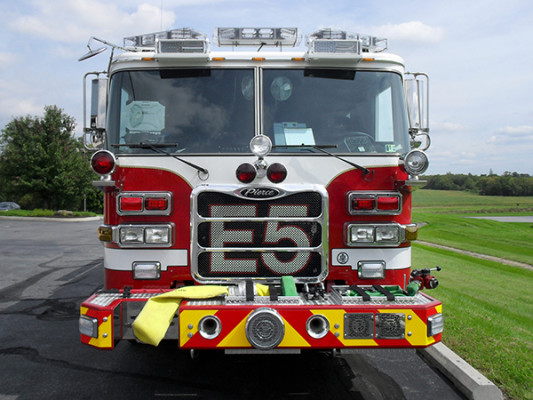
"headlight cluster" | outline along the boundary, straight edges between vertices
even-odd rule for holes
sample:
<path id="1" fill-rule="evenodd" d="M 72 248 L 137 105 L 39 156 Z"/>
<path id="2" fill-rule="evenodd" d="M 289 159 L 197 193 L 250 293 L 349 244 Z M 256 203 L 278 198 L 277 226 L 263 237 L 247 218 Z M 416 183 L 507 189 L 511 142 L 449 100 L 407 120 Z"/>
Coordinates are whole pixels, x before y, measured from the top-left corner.
<path id="1" fill-rule="evenodd" d="M 122 246 L 149 246 L 166 247 L 171 246 L 172 228 L 170 225 L 118 225 L 118 243 Z"/>
<path id="2" fill-rule="evenodd" d="M 363 224 L 351 223 L 346 225 L 345 234 L 345 239 L 346 245 L 354 247 L 361 246 L 397 246 L 405 240 L 405 227 L 395 223 L 391 224 Z"/>
<path id="3" fill-rule="evenodd" d="M 133 224 L 129 225 L 108 226 L 104 225 L 99 227 L 99 240 L 107 242 L 114 242 L 123 247 L 170 247 L 173 243 L 173 228 L 171 224 L 147 225 L 138 225 Z"/>

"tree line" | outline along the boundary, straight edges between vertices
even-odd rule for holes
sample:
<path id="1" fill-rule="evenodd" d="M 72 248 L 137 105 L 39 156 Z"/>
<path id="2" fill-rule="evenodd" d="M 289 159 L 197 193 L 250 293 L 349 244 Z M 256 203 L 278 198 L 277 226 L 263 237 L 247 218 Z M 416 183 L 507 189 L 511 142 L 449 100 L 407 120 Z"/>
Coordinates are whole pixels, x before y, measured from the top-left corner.
<path id="1" fill-rule="evenodd" d="M 452 190 L 468 191 L 484 195 L 515 196 L 533 196 L 533 177 L 527 174 L 520 174 L 516 172 L 505 172 L 501 175 L 496 175 L 491 172 L 487 175 L 482 175 L 478 176 L 470 174 L 454 174 L 448 173 L 444 175 L 430 175 L 422 177 L 423 180 L 427 180 L 427 184 L 421 189 Z"/>
<path id="2" fill-rule="evenodd" d="M 29 116 L 15 118 L 6 125 L 0 136 L 0 201 L 14 201 L 24 209 L 44 208 L 54 210 L 86 211 L 102 212 L 103 204 L 103 197 L 101 192 L 93 187 L 91 183 L 96 177 L 89 165 L 90 154 L 85 151 L 81 140 L 74 137 L 75 120 L 56 106 L 45 106 L 43 117 Z"/>

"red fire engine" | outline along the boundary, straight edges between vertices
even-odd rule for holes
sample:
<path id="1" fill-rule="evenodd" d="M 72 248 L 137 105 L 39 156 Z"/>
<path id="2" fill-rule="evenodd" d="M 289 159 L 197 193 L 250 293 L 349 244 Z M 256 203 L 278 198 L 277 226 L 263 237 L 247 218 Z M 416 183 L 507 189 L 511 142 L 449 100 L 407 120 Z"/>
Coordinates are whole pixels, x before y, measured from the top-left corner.
<path id="1" fill-rule="evenodd" d="M 324 28 L 306 37 L 306 46 L 300 46 L 301 36 L 297 28 L 216 28 L 212 47 L 206 36 L 187 28 L 125 38 L 123 47 L 92 37 L 85 59 L 104 50 L 89 47 L 96 40 L 113 49 L 107 72 L 86 73 L 83 86 L 90 76 L 92 91 L 89 124 L 85 129 L 86 143 L 97 149 L 90 163 L 101 179 L 93 183 L 104 191 L 104 221 L 97 233 L 104 246 L 105 286 L 82 303 L 79 325 L 82 343 L 109 350 L 121 340 L 139 340 L 157 345 L 160 339 L 177 340 L 180 349 L 223 349 L 228 352 L 257 351 L 297 352 L 303 349 L 347 349 L 361 347 L 426 347 L 441 340 L 443 321 L 441 302 L 418 290 L 438 284 L 429 269 L 411 270 L 411 242 L 417 238 L 417 226 L 411 222 L 411 189 L 429 164 L 424 151 L 429 145 L 427 110 L 427 74 L 405 72 L 402 58 L 386 52 L 387 39 Z M 152 324 L 163 332 L 159 339 L 150 340 Z M 140 316 L 148 326 L 142 332 Z"/>

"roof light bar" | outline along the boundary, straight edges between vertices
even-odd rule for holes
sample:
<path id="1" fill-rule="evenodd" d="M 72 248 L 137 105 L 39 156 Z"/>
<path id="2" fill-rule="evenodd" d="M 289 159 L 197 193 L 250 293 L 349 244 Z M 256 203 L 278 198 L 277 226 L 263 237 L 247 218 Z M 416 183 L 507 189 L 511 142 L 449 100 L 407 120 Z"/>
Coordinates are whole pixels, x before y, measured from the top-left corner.
<path id="1" fill-rule="evenodd" d="M 124 38 L 124 46 L 147 47 L 155 47 L 156 43 L 156 40 L 173 39 L 190 39 L 205 40 L 207 39 L 205 35 L 190 28 L 182 28 L 180 29 L 173 29 L 173 30 L 157 32 L 127 37 Z"/>
<path id="2" fill-rule="evenodd" d="M 329 28 L 317 31 L 308 36 L 308 54 L 340 54 L 359 55 L 364 52 L 380 52 L 387 49 L 387 39 L 339 30 L 334 30 Z"/>
<path id="3" fill-rule="evenodd" d="M 242 28 L 228 27 L 226 28 L 216 28 L 213 36 L 215 43 L 219 46 L 296 46 L 299 42 L 298 28 Z"/>

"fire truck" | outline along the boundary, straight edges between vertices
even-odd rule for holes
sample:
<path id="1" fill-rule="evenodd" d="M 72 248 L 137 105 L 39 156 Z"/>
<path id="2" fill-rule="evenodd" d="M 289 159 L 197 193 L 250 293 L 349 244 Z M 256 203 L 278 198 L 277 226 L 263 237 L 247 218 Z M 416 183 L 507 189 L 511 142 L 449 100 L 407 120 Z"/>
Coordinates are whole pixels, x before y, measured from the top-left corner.
<path id="1" fill-rule="evenodd" d="M 228 353 L 265 352 L 297 353 L 307 349 L 342 351 L 357 348 L 424 348 L 441 340 L 443 326 L 442 303 L 423 292 L 439 284 L 429 268 L 411 269 L 411 242 L 417 239 L 417 225 L 412 222 L 412 190 L 428 167 L 428 75 L 406 72 L 402 58 L 387 52 L 387 39 L 324 28 L 304 37 L 297 28 L 216 28 L 212 39 L 192 29 L 183 28 L 125 38 L 122 46 L 93 37 L 88 42 L 89 51 L 80 61 L 111 47 L 111 57 L 106 71 L 87 73 L 84 78 L 84 142 L 95 151 L 90 164 L 100 178 L 94 182 L 104 195 L 104 219 L 97 236 L 103 244 L 105 284 L 81 304 L 79 327 L 82 343 L 101 349 L 113 349 L 121 339 L 157 345 L 162 340 L 173 340 L 183 350 L 220 349 Z M 143 315 L 149 330 L 156 325 L 162 333 L 153 344 L 135 327 Z M 94 50 L 94 42 L 106 45 Z"/>

